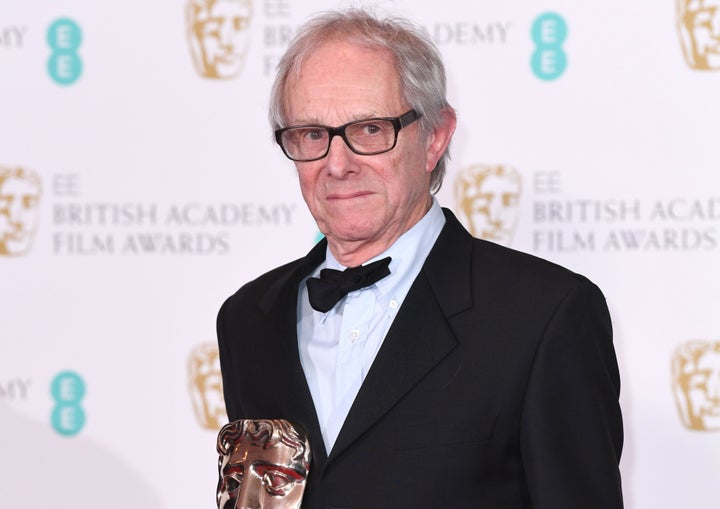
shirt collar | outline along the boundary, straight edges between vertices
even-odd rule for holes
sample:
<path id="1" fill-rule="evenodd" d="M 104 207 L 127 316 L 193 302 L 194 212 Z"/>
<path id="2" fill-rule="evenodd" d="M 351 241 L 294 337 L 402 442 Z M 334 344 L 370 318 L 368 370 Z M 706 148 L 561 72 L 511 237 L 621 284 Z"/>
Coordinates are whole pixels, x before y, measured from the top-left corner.
<path id="1" fill-rule="evenodd" d="M 375 283 L 383 294 L 402 300 L 419 272 L 426 258 L 445 224 L 445 217 L 437 200 L 434 196 L 431 207 L 421 220 L 400 236 L 387 250 L 366 262 L 365 264 L 391 256 L 390 267 L 391 274 Z M 346 269 L 334 258 L 328 246 L 326 252 L 325 267 L 340 270 Z"/>

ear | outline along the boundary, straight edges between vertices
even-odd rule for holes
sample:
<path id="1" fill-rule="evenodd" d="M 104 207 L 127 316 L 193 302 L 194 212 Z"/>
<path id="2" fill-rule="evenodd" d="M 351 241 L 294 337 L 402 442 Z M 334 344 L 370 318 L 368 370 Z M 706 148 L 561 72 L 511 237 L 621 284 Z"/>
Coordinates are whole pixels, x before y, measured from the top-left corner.
<path id="1" fill-rule="evenodd" d="M 452 107 L 448 106 L 441 112 L 441 122 L 428 137 L 426 164 L 426 172 L 432 172 L 435 168 L 439 160 L 447 149 L 456 127 L 457 120 L 455 111 Z"/>

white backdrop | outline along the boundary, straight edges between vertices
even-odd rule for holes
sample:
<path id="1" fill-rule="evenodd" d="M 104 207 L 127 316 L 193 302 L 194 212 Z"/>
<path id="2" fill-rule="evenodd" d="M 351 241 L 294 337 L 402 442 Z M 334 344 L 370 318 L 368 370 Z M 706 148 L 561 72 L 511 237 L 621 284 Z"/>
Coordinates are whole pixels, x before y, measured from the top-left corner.
<path id="1" fill-rule="evenodd" d="M 246 281 L 309 250 L 319 234 L 301 199 L 292 166 L 273 143 L 266 113 L 272 69 L 294 29 L 314 12 L 350 3 L 318 0 L 240 0 L 234 10 L 247 16 L 235 25 L 235 45 L 226 51 L 243 57 L 215 68 L 195 66 L 186 17 L 189 0 L 109 3 L 74 0 L 31 2 L 4 0 L 0 10 L 0 507 L 104 507 L 213 508 L 216 473 L 215 434 L 224 417 L 219 409 L 214 320 L 221 302 Z M 557 262 L 590 277 L 605 291 L 613 317 L 621 375 L 626 444 L 621 465 L 628 508 L 715 508 L 720 467 L 720 124 L 720 19 L 703 26 L 712 11 L 684 13 L 673 0 L 574 2 L 570 0 L 494 2 L 396 0 L 372 4 L 380 11 L 409 17 L 430 30 L 447 62 L 450 101 L 458 110 L 459 126 L 445 183 L 438 195 L 441 204 L 460 212 L 470 192 L 456 193 L 456 184 L 478 167 L 505 168 L 505 193 L 486 203 L 486 216 L 496 214 L 508 232 L 495 240 Z M 700 343 L 686 361 L 675 352 L 692 340 Z M 682 29 L 681 19 L 697 19 L 695 33 Z M 685 374 L 680 384 L 673 377 L 673 360 Z M 684 40 L 698 42 L 694 57 Z"/>

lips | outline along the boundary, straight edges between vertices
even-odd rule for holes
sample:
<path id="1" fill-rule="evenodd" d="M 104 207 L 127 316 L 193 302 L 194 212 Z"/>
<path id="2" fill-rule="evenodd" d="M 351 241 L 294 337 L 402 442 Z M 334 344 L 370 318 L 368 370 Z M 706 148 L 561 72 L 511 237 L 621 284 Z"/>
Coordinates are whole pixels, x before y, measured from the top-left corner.
<path id="1" fill-rule="evenodd" d="M 714 405 L 714 406 L 707 408 L 703 408 L 702 410 L 702 414 L 706 416 L 715 417 L 720 417 L 720 406 Z"/>
<path id="2" fill-rule="evenodd" d="M 347 200 L 369 196 L 374 193 L 368 191 L 357 191 L 353 192 L 349 192 L 337 193 L 328 194 L 326 197 L 327 200 Z"/>

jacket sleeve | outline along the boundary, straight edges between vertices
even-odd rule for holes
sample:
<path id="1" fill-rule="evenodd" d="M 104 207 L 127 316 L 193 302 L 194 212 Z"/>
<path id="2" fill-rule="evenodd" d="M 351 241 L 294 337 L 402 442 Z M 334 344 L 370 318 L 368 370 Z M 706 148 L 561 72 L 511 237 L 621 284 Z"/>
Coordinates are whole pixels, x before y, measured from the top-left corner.
<path id="1" fill-rule="evenodd" d="M 223 391 L 227 416 L 230 422 L 242 418 L 243 413 L 239 405 L 239 399 L 235 393 L 236 391 L 233 380 L 234 367 L 232 361 L 232 355 L 230 352 L 232 339 L 228 337 L 225 325 L 230 301 L 232 297 L 223 304 L 220 309 L 217 318 L 216 325 L 219 354 L 223 386 Z"/>
<path id="2" fill-rule="evenodd" d="M 618 509 L 623 507 L 619 464 L 623 442 L 622 418 L 618 399 L 620 387 L 619 371 L 612 341 L 612 326 L 604 296 L 596 286 L 578 275 L 578 284 L 565 295 L 548 321 L 539 344 L 528 380 L 521 425 L 521 455 L 533 509 Z"/>

